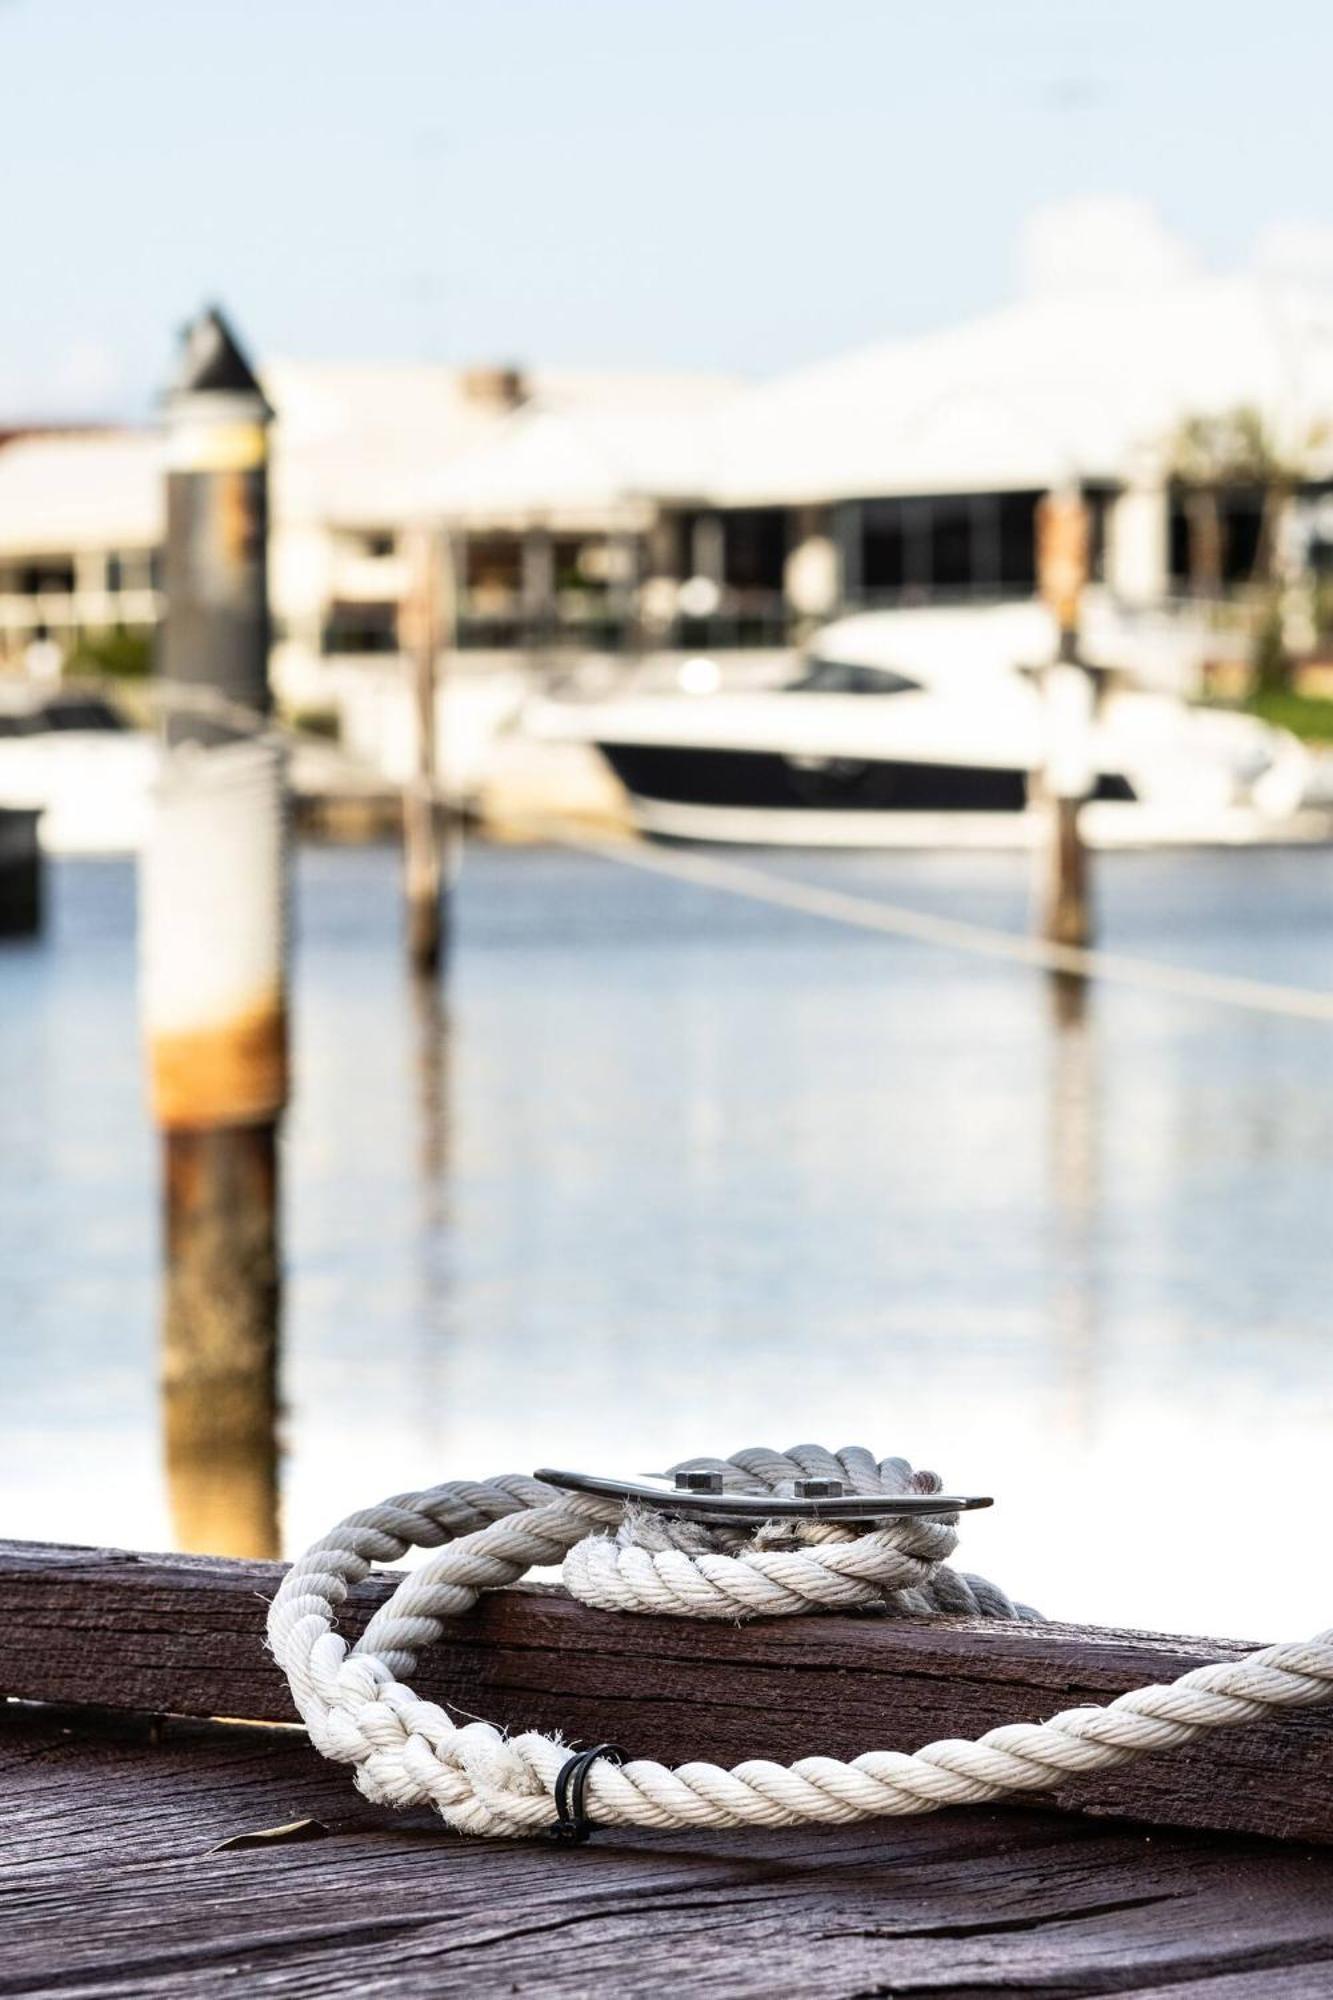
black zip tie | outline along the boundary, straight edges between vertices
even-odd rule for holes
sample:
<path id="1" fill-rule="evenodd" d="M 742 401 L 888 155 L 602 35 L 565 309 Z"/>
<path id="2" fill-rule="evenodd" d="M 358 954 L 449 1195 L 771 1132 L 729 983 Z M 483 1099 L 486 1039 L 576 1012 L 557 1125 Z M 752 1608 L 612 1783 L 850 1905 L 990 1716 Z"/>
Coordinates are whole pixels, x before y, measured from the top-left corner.
<path id="1" fill-rule="evenodd" d="M 626 1752 L 612 1743 L 603 1743 L 572 1753 L 562 1767 L 554 1785 L 554 1799 L 557 1815 L 556 1823 L 548 1829 L 548 1838 L 559 1843 L 570 1845 L 585 1843 L 594 1829 L 585 1809 L 584 1798 L 589 1771 L 597 1760 L 606 1759 L 619 1767 L 627 1761 Z"/>

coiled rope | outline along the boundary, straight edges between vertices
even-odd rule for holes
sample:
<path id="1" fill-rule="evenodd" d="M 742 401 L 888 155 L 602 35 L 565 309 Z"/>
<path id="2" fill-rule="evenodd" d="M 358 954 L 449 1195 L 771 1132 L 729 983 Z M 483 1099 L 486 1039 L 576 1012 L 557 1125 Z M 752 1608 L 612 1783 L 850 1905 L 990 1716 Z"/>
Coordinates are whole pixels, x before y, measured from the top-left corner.
<path id="1" fill-rule="evenodd" d="M 869 1607 L 897 1615 L 1038 1619 L 992 1584 L 946 1567 L 956 1544 L 956 1516 L 884 1518 L 860 1529 L 831 1523 L 770 1522 L 753 1532 L 687 1523 L 515 1474 L 486 1483 L 452 1482 L 354 1513 L 292 1565 L 269 1611 L 268 1636 L 314 1745 L 327 1757 L 354 1765 L 357 1785 L 372 1801 L 397 1806 L 431 1804 L 459 1832 L 492 1836 L 522 1835 L 553 1827 L 557 1784 L 572 1759 L 560 1738 L 532 1731 L 512 1737 L 484 1721 L 457 1725 L 440 1705 L 420 1699 L 405 1682 L 420 1652 L 486 1591 L 514 1584 L 530 1567 L 560 1564 L 570 1594 L 596 1608 L 728 1620 Z M 756 1759 L 727 1770 L 701 1761 L 676 1768 L 603 1754 L 578 1773 L 580 1794 L 597 1824 L 664 1828 L 835 1823 L 922 1812 L 1054 1787 L 1068 1774 L 1103 1769 L 1278 1710 L 1333 1701 L 1332 1630 L 1304 1644 L 1276 1645 L 1120 1696 L 1108 1705 L 1067 1710 L 1044 1723 L 1000 1726 L 974 1741 L 945 1739 L 911 1754 L 870 1750 L 849 1762 L 810 1756 L 788 1766 Z M 757 1448 L 672 1469 L 720 1471 L 726 1491 L 777 1492 L 801 1476 L 835 1477 L 854 1494 L 940 1493 L 939 1476 L 857 1449 L 802 1446 L 783 1454 Z M 411 1545 L 440 1551 L 402 1580 L 353 1649 L 335 1630 L 336 1609 L 375 1563 L 394 1561 Z"/>

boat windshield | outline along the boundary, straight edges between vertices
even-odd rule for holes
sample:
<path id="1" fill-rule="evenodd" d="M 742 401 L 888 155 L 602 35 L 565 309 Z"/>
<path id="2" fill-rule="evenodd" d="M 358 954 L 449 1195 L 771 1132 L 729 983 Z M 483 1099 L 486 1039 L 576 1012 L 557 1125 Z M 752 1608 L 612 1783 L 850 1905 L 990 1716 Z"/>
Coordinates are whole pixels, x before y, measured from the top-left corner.
<path id="1" fill-rule="evenodd" d="M 920 690 L 920 683 L 892 669 L 868 666 L 811 655 L 805 661 L 796 678 L 785 684 L 785 691 L 848 694 L 886 695 Z"/>
<path id="2" fill-rule="evenodd" d="M 94 695 L 58 695 L 34 705 L 23 707 L 0 708 L 0 737 L 37 736 L 52 732 L 104 733 L 123 732 L 129 727 L 126 718 L 111 702 Z"/>
<path id="3" fill-rule="evenodd" d="M 123 731 L 126 727 L 125 719 L 111 704 L 94 695 L 57 697 L 44 704 L 35 717 L 34 727 L 43 730 L 89 732 L 108 732 Z"/>

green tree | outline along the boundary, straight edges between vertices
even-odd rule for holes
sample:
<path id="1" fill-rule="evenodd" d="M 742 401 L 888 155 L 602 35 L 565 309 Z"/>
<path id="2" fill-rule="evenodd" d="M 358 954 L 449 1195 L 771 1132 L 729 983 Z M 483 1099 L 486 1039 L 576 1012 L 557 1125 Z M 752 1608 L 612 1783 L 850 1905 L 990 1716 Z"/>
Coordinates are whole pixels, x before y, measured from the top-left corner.
<path id="1" fill-rule="evenodd" d="M 1283 450 L 1260 409 L 1244 404 L 1230 410 L 1187 418 L 1176 430 L 1169 457 L 1170 471 L 1181 491 L 1188 529 L 1190 586 L 1197 595 L 1215 599 L 1221 596 L 1227 556 L 1224 497 L 1228 490 L 1246 489 L 1259 495 L 1260 522 L 1248 581 L 1262 590 L 1262 606 L 1253 641 L 1252 664 L 1257 688 L 1269 693 L 1289 686 L 1291 664 L 1286 651 L 1277 558 L 1283 512 L 1309 475 L 1308 457 L 1326 437 L 1323 427 L 1313 428 L 1299 449 Z"/>
<path id="2" fill-rule="evenodd" d="M 64 672 L 72 677 L 102 675 L 118 679 L 143 679 L 150 673 L 152 664 L 152 634 L 145 630 L 116 629 L 82 634 L 65 659 Z"/>

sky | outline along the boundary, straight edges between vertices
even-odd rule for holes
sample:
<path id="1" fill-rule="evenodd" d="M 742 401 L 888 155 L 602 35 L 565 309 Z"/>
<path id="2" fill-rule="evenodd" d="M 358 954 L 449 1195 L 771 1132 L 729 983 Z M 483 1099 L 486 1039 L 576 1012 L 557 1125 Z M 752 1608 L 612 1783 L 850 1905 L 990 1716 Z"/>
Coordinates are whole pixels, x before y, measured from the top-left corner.
<path id="1" fill-rule="evenodd" d="M 832 0 L 202 0 L 0 0 L 0 180 L 4 254 L 0 296 L 0 418 L 140 413 L 169 368 L 175 328 L 205 300 L 221 299 L 257 355 L 540 362 L 550 366 L 696 367 L 763 376 L 877 339 L 947 324 L 1013 296 L 1025 224 L 1051 203 L 1112 195 L 1150 204 L 1209 269 L 1242 265 L 1275 222 L 1333 231 L 1327 96 L 1333 68 L 1333 5 L 1316 0 Z"/>

